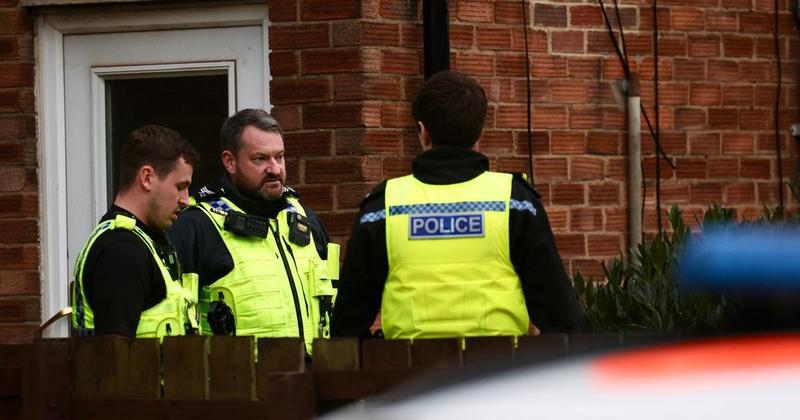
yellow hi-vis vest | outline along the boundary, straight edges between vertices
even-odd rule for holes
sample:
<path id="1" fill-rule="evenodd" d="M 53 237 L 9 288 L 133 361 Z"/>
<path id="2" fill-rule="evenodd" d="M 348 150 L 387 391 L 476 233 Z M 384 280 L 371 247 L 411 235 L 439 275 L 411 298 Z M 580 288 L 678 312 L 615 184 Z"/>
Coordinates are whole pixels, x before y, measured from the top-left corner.
<path id="1" fill-rule="evenodd" d="M 136 220 L 129 216 L 118 214 L 114 219 L 103 221 L 97 225 L 79 254 L 73 274 L 74 282 L 72 301 L 73 301 L 72 323 L 75 331 L 78 335 L 92 335 L 94 331 L 94 314 L 86 299 L 83 280 L 84 266 L 90 249 L 100 235 L 105 232 L 117 229 L 123 229 L 131 231 L 144 242 L 155 260 L 160 270 L 165 286 L 166 298 L 156 305 L 142 312 L 136 331 L 136 337 L 143 338 L 162 337 L 170 335 L 185 335 L 185 329 L 188 325 L 196 328 L 195 307 L 197 300 L 197 284 L 185 284 L 183 287 L 179 281 L 173 280 L 169 271 L 159 256 L 151 238 L 136 226 Z"/>
<path id="2" fill-rule="evenodd" d="M 389 180 L 385 192 L 386 241 L 389 270 L 383 294 L 381 316 L 384 333 L 387 338 L 430 338 L 474 336 L 522 335 L 527 331 L 529 319 L 520 281 L 510 260 L 509 233 L 509 216 L 512 175 L 487 171 L 473 179 L 462 183 L 445 185 L 424 184 L 411 175 Z"/>
<path id="3" fill-rule="evenodd" d="M 213 334 L 207 320 L 208 307 L 212 301 L 218 300 L 221 293 L 225 303 L 230 307 L 235 317 L 236 335 L 241 336 L 251 335 L 257 337 L 296 337 L 303 336 L 308 354 L 311 354 L 313 339 L 319 337 L 320 310 L 317 298 L 321 296 L 334 296 L 334 291 L 326 263 L 317 253 L 313 235 L 309 244 L 304 246 L 289 242 L 288 237 L 290 230 L 287 220 L 287 213 L 293 211 L 305 216 L 305 210 L 295 198 L 288 198 L 290 206 L 280 212 L 275 219 L 270 219 L 270 231 L 266 238 L 239 235 L 224 229 L 225 214 L 231 210 L 245 213 L 229 200 L 222 198 L 211 202 L 202 202 L 197 205 L 210 217 L 217 229 L 233 260 L 234 268 L 227 274 L 210 285 L 201 288 L 199 308 L 201 316 L 201 333 Z"/>

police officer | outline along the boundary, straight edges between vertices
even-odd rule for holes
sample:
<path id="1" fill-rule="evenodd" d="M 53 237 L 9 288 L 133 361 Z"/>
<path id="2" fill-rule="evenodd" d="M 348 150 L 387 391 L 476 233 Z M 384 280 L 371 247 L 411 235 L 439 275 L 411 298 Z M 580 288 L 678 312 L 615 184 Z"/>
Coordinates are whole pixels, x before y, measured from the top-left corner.
<path id="1" fill-rule="evenodd" d="M 334 336 L 369 336 L 370 326 L 380 309 L 383 332 L 387 338 L 424 338 L 526 334 L 531 320 L 543 332 L 575 331 L 582 324 L 583 316 L 575 292 L 566 277 L 545 212 L 533 188 L 522 176 L 489 171 L 489 159 L 472 149 L 481 134 L 487 108 L 485 92 L 473 79 L 459 73 L 444 71 L 433 76 L 423 84 L 412 104 L 412 114 L 419 127 L 420 140 L 425 151 L 413 161 L 412 175 L 388 180 L 380 184 L 364 199 L 349 243 L 333 318 L 332 331 Z"/>
<path id="2" fill-rule="evenodd" d="M 273 117 L 262 110 L 244 109 L 227 119 L 221 129 L 221 159 L 226 172 L 216 185 L 203 186 L 195 197 L 196 203 L 183 212 L 169 233 L 180 255 L 184 272 L 197 278 L 201 287 L 199 308 L 202 333 L 249 335 L 260 337 L 303 337 L 310 355 L 313 338 L 328 336 L 333 291 L 331 278 L 337 275 L 328 273 L 326 262 L 329 238 L 321 222 L 313 212 L 300 204 L 298 194 L 286 185 L 285 151 L 281 127 Z M 331 258 L 338 273 L 338 251 Z"/>
<path id="3" fill-rule="evenodd" d="M 197 328 L 194 309 L 196 286 L 181 283 L 179 264 L 173 248 L 169 243 L 163 230 L 169 228 L 180 212 L 189 202 L 188 190 L 194 168 L 200 160 L 198 154 L 180 134 L 167 128 L 153 125 L 141 127 L 131 133 L 121 151 L 119 162 L 119 190 L 111 207 L 94 230 L 78 257 L 74 272 L 72 325 L 78 335 L 109 334 L 131 337 L 162 337 L 168 335 L 182 335 Z"/>

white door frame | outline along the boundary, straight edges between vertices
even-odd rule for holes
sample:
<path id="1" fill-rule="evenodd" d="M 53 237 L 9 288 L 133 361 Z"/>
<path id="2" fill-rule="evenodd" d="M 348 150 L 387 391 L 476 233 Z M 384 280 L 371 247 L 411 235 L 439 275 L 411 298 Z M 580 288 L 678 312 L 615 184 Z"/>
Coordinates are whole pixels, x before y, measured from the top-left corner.
<path id="1" fill-rule="evenodd" d="M 269 87 L 268 45 L 267 30 L 268 26 L 267 3 L 254 4 L 250 0 L 238 5 L 231 1 L 219 6 L 177 5 L 173 8 L 165 8 L 117 11 L 100 11 L 85 13 L 51 13 L 39 15 L 36 21 L 36 56 L 37 64 L 36 81 L 38 124 L 40 233 L 41 277 L 41 304 L 42 320 L 46 320 L 64 306 L 63 297 L 67 296 L 71 269 L 68 265 L 67 245 L 66 146 L 64 67 L 64 35 L 115 32 L 249 26 L 261 26 L 263 39 L 264 87 Z M 44 336 L 64 336 L 67 329 L 62 326 L 45 331 Z"/>

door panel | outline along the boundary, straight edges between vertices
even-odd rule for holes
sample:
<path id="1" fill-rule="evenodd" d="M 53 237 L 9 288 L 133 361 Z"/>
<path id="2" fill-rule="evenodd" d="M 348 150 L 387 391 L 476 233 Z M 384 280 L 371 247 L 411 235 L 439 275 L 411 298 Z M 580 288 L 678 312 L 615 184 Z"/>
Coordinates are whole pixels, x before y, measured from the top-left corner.
<path id="1" fill-rule="evenodd" d="M 228 89 L 227 104 L 222 104 L 229 112 L 248 107 L 266 108 L 266 97 L 263 29 L 259 26 L 240 27 L 75 35 L 64 35 L 65 136 L 66 148 L 67 242 L 69 268 L 73 267 L 78 253 L 89 233 L 110 204 L 109 173 L 111 151 L 106 146 L 112 143 L 105 137 L 114 130 L 106 113 L 114 114 L 115 103 L 120 104 L 119 98 L 106 102 L 124 90 L 115 81 L 121 78 L 128 79 L 209 75 L 208 63 L 221 62 L 234 63 L 227 68 L 233 72 Z M 130 116 L 126 121 L 147 121 L 152 115 L 152 104 L 147 102 L 156 98 L 143 97 L 125 103 L 124 113 L 137 113 L 136 100 L 143 114 Z M 195 106 L 196 96 L 162 111 L 176 113 L 165 117 L 164 121 L 186 120 Z M 115 67 L 125 68 L 124 74 L 113 74 Z M 146 67 L 147 71 L 137 75 L 136 66 Z M 216 127 L 212 137 L 216 138 L 220 127 Z M 215 69 L 211 74 L 219 74 L 220 69 Z M 158 73 L 163 66 L 163 74 Z"/>

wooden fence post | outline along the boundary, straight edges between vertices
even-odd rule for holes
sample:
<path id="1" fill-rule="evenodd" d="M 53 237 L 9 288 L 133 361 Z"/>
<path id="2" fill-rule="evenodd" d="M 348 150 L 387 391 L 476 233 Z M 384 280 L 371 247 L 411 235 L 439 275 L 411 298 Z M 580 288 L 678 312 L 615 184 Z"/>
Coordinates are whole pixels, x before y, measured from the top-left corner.
<path id="1" fill-rule="evenodd" d="M 412 363 L 415 368 L 458 368 L 463 366 L 463 357 L 460 338 L 445 338 L 441 339 L 418 339 L 413 341 L 412 348 Z"/>
<path id="2" fill-rule="evenodd" d="M 164 387 L 164 399 L 169 400 L 205 400 L 209 397 L 207 346 L 207 337 L 199 336 L 187 336 L 185 337 L 166 337 L 162 344 Z"/>
<path id="3" fill-rule="evenodd" d="M 32 420 L 55 419 L 71 419 L 71 393 L 70 344 L 68 339 L 50 339 L 44 340 L 38 339 L 29 345 L 25 345 L 25 358 L 23 382 L 23 408 L 24 418 Z"/>
<path id="4" fill-rule="evenodd" d="M 255 400 L 255 376 L 254 353 L 255 345 L 253 336 L 210 336 L 210 345 L 209 371 L 210 377 L 210 400 Z"/>

